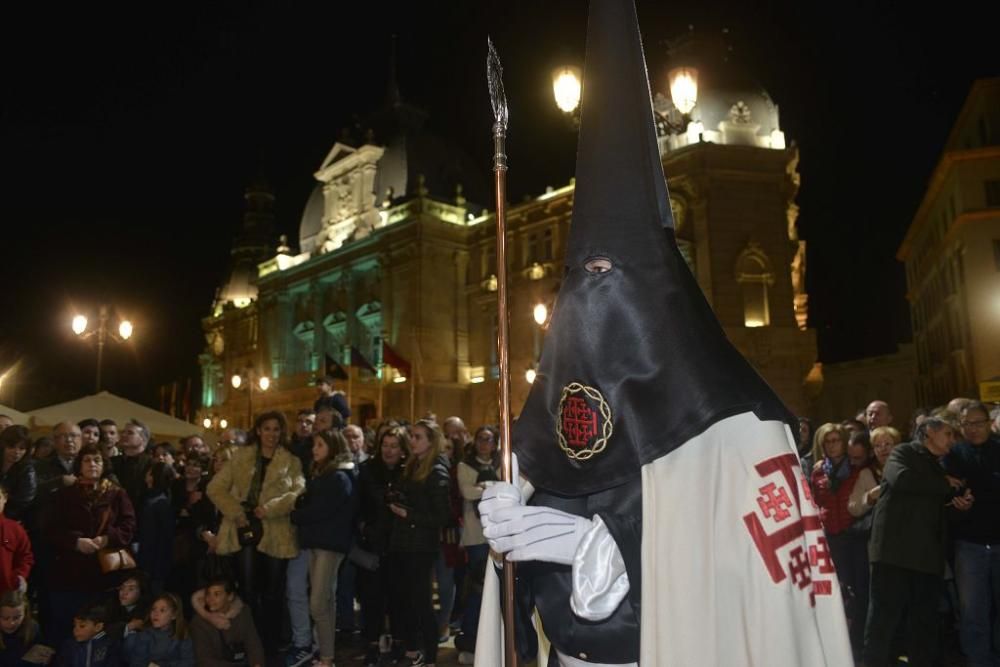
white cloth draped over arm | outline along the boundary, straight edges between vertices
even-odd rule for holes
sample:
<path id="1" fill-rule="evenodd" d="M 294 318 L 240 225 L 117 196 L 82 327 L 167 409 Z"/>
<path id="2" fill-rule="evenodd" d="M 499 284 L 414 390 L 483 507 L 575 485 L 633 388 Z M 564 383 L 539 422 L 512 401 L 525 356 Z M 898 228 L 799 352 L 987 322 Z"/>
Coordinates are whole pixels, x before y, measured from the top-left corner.
<path id="1" fill-rule="evenodd" d="M 573 586 L 570 604 L 574 614 L 589 621 L 600 621 L 610 616 L 626 597 L 630 587 L 624 560 L 616 543 L 600 516 L 595 515 L 592 520 L 592 526 L 583 536 L 578 546 L 572 565 L 572 578 Z"/>

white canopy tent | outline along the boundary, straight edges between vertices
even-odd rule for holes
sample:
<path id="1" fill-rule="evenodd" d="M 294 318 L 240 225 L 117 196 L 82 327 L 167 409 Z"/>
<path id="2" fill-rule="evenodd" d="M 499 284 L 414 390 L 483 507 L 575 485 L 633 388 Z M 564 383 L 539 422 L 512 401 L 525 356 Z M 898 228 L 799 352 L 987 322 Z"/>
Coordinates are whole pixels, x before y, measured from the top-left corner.
<path id="1" fill-rule="evenodd" d="M 5 415 L 13 419 L 14 424 L 26 426 L 29 424 L 29 415 L 6 405 L 0 403 L 0 415 Z"/>
<path id="2" fill-rule="evenodd" d="M 97 394 L 86 396 L 78 399 L 37 409 L 29 412 L 32 430 L 50 428 L 63 421 L 78 422 L 89 417 L 99 419 L 114 419 L 120 427 L 132 418 L 146 424 L 154 440 L 175 440 L 193 434 L 202 434 L 203 428 L 107 392 L 103 391 Z"/>

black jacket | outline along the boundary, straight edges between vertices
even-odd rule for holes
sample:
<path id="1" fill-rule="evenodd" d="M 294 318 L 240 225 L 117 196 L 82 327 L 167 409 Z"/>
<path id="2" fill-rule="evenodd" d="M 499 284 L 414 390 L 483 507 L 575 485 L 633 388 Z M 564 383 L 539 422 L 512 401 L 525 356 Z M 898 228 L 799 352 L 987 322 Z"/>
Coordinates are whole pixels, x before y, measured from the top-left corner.
<path id="1" fill-rule="evenodd" d="M 147 471 L 152 463 L 151 457 L 144 453 L 134 457 L 122 455 L 117 456 L 112 459 L 112 467 L 119 484 L 126 492 L 134 507 L 142 507 L 142 502 L 146 492 L 145 476 Z"/>
<path id="2" fill-rule="evenodd" d="M 408 515 L 405 519 L 394 514 L 389 546 L 390 552 L 429 553 L 437 552 L 440 548 L 440 531 L 449 521 L 451 516 L 450 497 L 450 488 L 451 482 L 447 462 L 444 457 L 439 457 L 428 476 L 422 482 L 404 478 L 402 486 L 404 498 L 399 503 L 407 508 Z"/>
<path id="3" fill-rule="evenodd" d="M 357 504 L 356 482 L 353 473 L 353 464 L 348 468 L 336 468 L 308 480 L 305 493 L 299 498 L 291 515 L 291 522 L 298 528 L 298 544 L 301 549 L 321 549 L 346 554 L 350 549 Z"/>
<path id="4" fill-rule="evenodd" d="M 942 465 L 948 473 L 963 480 L 972 493 L 975 501 L 968 511 L 950 513 L 952 534 L 956 539 L 982 544 L 1000 544 L 1000 439 L 991 435 L 987 441 L 978 446 L 965 442 L 957 444 L 943 460 Z"/>
<path id="5" fill-rule="evenodd" d="M 3 513 L 9 518 L 21 522 L 27 526 L 31 510 L 34 505 L 37 488 L 36 474 L 33 462 L 26 458 L 11 467 L 6 473 L 0 475 L 0 482 L 8 492 L 8 499 Z"/>
<path id="6" fill-rule="evenodd" d="M 894 449 L 887 463 L 883 474 L 881 495 L 874 509 L 869 549 L 869 561 L 887 564 L 914 571 L 943 576 L 946 551 L 946 506 L 954 491 L 945 478 L 945 473 L 936 456 L 919 443 L 904 443 Z"/>
<path id="7" fill-rule="evenodd" d="M 394 514 L 388 509 L 387 494 L 391 489 L 401 489 L 402 463 L 391 469 L 386 467 L 377 456 L 369 459 L 361 465 L 358 482 L 360 506 L 359 522 L 361 530 L 362 546 L 367 550 L 381 555 L 387 553 Z"/>

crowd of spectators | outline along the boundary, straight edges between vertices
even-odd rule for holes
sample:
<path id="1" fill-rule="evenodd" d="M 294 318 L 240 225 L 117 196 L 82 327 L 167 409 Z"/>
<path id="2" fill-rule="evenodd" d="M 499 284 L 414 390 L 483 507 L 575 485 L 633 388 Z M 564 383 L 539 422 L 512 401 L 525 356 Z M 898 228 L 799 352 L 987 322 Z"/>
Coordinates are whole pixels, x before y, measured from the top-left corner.
<path id="1" fill-rule="evenodd" d="M 439 422 L 432 413 L 413 423 L 388 419 L 373 430 L 351 422 L 347 403 L 328 377 L 317 379 L 320 395 L 314 406 L 297 411 L 292 426 L 283 412 L 259 413 L 248 431 L 225 429 L 214 444 L 195 434 L 176 442 L 155 442 L 144 423 L 93 419 L 60 423 L 42 438 L 33 438 L 25 426 L 0 423 L 0 667 L 32 664 L 161 667 L 286 664 L 332 667 L 338 642 L 363 648 L 365 667 L 383 664 L 434 665 L 439 644 L 454 637 L 460 663 L 471 664 L 488 551 L 475 508 L 484 488 L 498 476 L 498 431 L 481 425 L 472 437 L 459 416 Z"/>
<path id="2" fill-rule="evenodd" d="M 453 635 L 460 663 L 471 665 L 488 554 L 477 506 L 484 489 L 499 476 L 498 429 L 482 424 L 471 434 L 459 417 L 385 421 L 372 430 L 351 422 L 346 402 L 329 377 L 320 379 L 317 404 L 297 411 L 291 426 L 281 411 L 258 414 L 250 430 L 227 429 L 211 444 L 196 434 L 176 442 L 154 442 L 143 423 L 92 419 L 61 423 L 40 439 L 0 418 L 0 666 L 33 664 L 158 666 L 287 664 L 333 666 L 338 642 L 363 646 L 365 667 L 387 664 L 434 665 L 439 644 Z M 899 425 L 886 402 L 877 400 L 846 420 L 817 426 L 800 419 L 799 456 L 839 579 L 856 657 L 868 667 L 896 664 L 903 655 L 911 665 L 932 665 L 941 659 L 947 640 L 953 636 L 970 667 L 1000 665 L 1000 413 L 975 400 L 956 399 L 941 407 L 916 413 L 909 424 Z"/>
<path id="3" fill-rule="evenodd" d="M 852 644 L 857 658 L 867 667 L 897 665 L 902 658 L 910 665 L 942 665 L 953 638 L 969 667 L 997 667 L 1000 657 L 1000 411 L 970 399 L 956 398 L 943 407 L 916 411 L 909 424 L 898 425 L 887 403 L 877 399 L 856 415 L 837 423 L 825 423 L 814 429 L 808 420 L 800 419 L 799 453 L 813 499 L 819 508 L 827 545 L 841 584 Z"/>

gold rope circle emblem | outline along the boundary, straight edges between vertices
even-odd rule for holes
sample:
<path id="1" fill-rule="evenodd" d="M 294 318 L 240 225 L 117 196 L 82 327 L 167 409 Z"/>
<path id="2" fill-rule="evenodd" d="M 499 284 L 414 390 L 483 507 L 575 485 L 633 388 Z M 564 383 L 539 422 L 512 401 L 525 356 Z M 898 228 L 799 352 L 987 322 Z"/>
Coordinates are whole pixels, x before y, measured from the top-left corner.
<path id="1" fill-rule="evenodd" d="M 563 388 L 558 411 L 557 427 L 558 445 L 571 460 L 585 461 L 604 451 L 613 431 L 611 409 L 601 392 L 595 388 L 576 382 L 572 382 Z M 591 408 L 584 397 L 596 403 L 598 411 Z"/>

